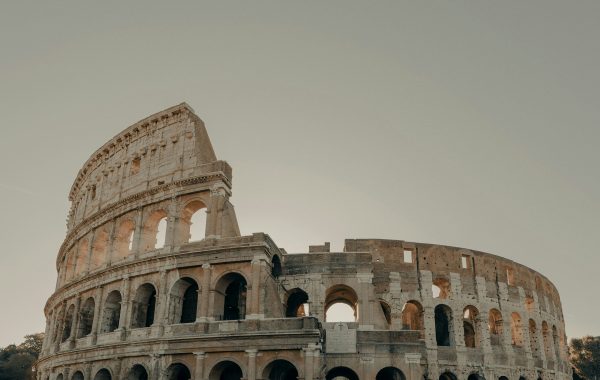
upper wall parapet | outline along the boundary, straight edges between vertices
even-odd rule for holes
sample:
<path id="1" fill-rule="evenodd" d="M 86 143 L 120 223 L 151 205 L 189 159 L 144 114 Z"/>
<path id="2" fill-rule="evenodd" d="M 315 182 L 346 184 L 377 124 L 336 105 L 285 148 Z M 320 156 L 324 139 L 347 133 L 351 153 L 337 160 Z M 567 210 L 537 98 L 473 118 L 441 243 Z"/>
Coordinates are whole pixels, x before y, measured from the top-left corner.
<path id="1" fill-rule="evenodd" d="M 181 103 L 139 121 L 115 136 L 90 156 L 79 172 L 70 190 L 69 199 L 72 203 L 68 221 L 69 230 L 79 222 L 109 205 L 139 192 L 176 181 L 214 172 L 222 172 L 227 182 L 231 182 L 231 168 L 224 162 L 218 161 L 202 120 L 194 114 L 193 109 L 185 103 Z"/>

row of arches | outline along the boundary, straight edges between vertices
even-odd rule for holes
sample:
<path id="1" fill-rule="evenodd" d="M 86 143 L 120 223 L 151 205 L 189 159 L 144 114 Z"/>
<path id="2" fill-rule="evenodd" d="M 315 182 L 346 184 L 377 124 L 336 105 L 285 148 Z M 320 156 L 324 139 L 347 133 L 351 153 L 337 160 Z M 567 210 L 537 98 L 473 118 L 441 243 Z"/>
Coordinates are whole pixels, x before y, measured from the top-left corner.
<path id="1" fill-rule="evenodd" d="M 214 319 L 231 320 L 245 319 L 246 310 L 247 285 L 245 277 L 238 273 L 233 272 L 225 275 L 217 281 L 214 294 L 214 300 L 215 310 L 219 311 Z M 169 292 L 167 317 L 167 324 L 194 323 L 197 319 L 199 304 L 199 286 L 193 278 L 183 277 L 176 281 Z M 92 334 L 96 302 L 95 297 L 89 297 L 81 304 L 77 321 L 76 316 L 75 304 L 70 304 L 66 311 L 61 310 L 54 323 L 55 329 L 53 336 L 53 342 L 59 341 L 63 342 L 71 338 L 81 338 Z M 137 288 L 131 300 L 130 322 L 128 327 L 135 328 L 151 327 L 155 322 L 157 309 L 157 290 L 152 283 L 144 283 Z M 124 326 L 125 320 L 122 315 L 122 306 L 124 301 L 120 290 L 112 290 L 104 299 L 98 320 L 98 333 L 105 333 L 113 332 Z"/>
<path id="2" fill-rule="evenodd" d="M 288 361 L 283 359 L 278 359 L 271 362 L 263 369 L 261 378 L 267 380 L 297 380 L 299 375 L 298 371 L 295 365 Z M 213 366 L 209 371 L 208 380 L 239 380 L 243 379 L 245 375 L 239 364 L 230 360 L 224 360 Z M 182 363 L 173 363 L 164 371 L 159 379 L 163 380 L 189 380 L 193 378 L 192 373 L 188 366 Z M 129 380 L 149 380 L 151 372 L 145 365 L 139 364 L 134 364 L 125 374 L 124 379 Z M 88 380 L 112 380 L 117 378 L 108 368 L 103 368 L 98 371 Z M 68 379 L 62 373 L 58 374 L 55 380 L 87 380 L 82 371 L 77 370 Z M 49 376 L 45 379 L 50 380 Z"/>
<path id="3" fill-rule="evenodd" d="M 62 270 L 65 282 L 86 273 L 100 268 L 108 262 L 117 262 L 125 259 L 135 252 L 143 253 L 164 247 L 167 242 L 167 231 L 171 228 L 174 232 L 173 238 L 176 244 L 181 244 L 204 239 L 206 224 L 206 206 L 201 200 L 195 200 L 187 203 L 177 217 L 171 218 L 165 209 L 159 209 L 149 212 L 141 223 L 140 228 L 136 228 L 136 217 L 123 217 L 114 227 L 114 233 L 107 224 L 97 228 L 90 237 L 83 238 L 76 244 L 74 249 L 68 253 Z M 169 226 L 172 220 L 176 225 Z"/>

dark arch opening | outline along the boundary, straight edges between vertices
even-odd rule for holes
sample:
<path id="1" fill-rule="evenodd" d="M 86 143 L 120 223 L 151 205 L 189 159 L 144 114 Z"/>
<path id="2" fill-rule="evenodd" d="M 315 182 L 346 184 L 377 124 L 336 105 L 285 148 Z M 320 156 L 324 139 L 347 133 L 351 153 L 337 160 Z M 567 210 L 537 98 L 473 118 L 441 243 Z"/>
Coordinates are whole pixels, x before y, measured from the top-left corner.
<path id="1" fill-rule="evenodd" d="M 296 288 L 290 291 L 287 301 L 286 312 L 286 317 L 303 317 L 309 315 L 308 304 L 308 296 L 306 292 L 298 288 Z"/>
<path id="2" fill-rule="evenodd" d="M 188 368 L 184 365 L 180 363 L 176 363 L 169 366 L 167 370 L 167 380 L 190 380 L 191 378 L 191 374 Z"/>
<path id="3" fill-rule="evenodd" d="M 219 280 L 216 287 L 217 295 L 215 298 L 215 310 L 223 309 L 222 320 L 239 320 L 245 318 L 246 308 L 247 283 L 244 277 L 238 273 L 229 273 Z"/>
<path id="4" fill-rule="evenodd" d="M 452 372 L 446 371 L 439 376 L 439 380 L 457 380 L 457 378 Z"/>
<path id="5" fill-rule="evenodd" d="M 473 373 L 469 375 L 467 380 L 484 380 L 486 379 L 482 376 L 476 373 Z"/>
<path id="6" fill-rule="evenodd" d="M 112 377 L 110 373 L 107 369 L 102 369 L 98 371 L 94 377 L 94 380 L 112 380 Z"/>
<path id="7" fill-rule="evenodd" d="M 402 371 L 397 368 L 393 367 L 386 367 L 382 369 L 377 373 L 376 380 L 405 380 L 405 377 Z"/>
<path id="8" fill-rule="evenodd" d="M 80 371 L 76 371 L 71 378 L 71 380 L 84 380 L 84 376 L 82 372 Z"/>
<path id="9" fill-rule="evenodd" d="M 115 331 L 119 326 L 121 307 L 122 298 L 120 292 L 115 290 L 110 292 L 105 301 L 101 329 L 102 333 Z"/>
<path id="10" fill-rule="evenodd" d="M 68 310 L 65 317 L 62 335 L 62 342 L 66 341 L 70 336 L 73 323 L 74 313 L 74 305 L 71 305 L 68 309 Z"/>
<path id="11" fill-rule="evenodd" d="M 436 341 L 438 346 L 451 346 L 451 331 L 452 311 L 448 306 L 444 305 L 438 305 L 435 309 L 435 319 L 436 337 Z"/>
<path id="12" fill-rule="evenodd" d="M 136 364 L 131 369 L 128 373 L 126 377 L 126 380 L 148 380 L 148 374 L 146 370 L 142 365 Z"/>
<path id="13" fill-rule="evenodd" d="M 274 278 L 278 278 L 282 273 L 282 267 L 280 259 L 278 255 L 274 255 L 272 259 L 272 275 Z"/>
<path id="14" fill-rule="evenodd" d="M 133 315 L 132 328 L 149 327 L 154 323 L 154 317 L 156 305 L 156 291 L 153 285 L 147 283 L 140 286 L 137 291 L 134 299 L 132 311 Z"/>
<path id="15" fill-rule="evenodd" d="M 231 361 L 224 361 L 217 364 L 211 371 L 209 375 L 209 380 L 241 380 L 242 376 L 243 376 L 241 368 L 235 363 Z"/>
<path id="16" fill-rule="evenodd" d="M 326 376 L 326 380 L 332 380 L 334 379 L 339 380 L 336 378 L 340 377 L 347 380 L 359 380 L 359 378 L 357 374 L 351 369 L 347 367 L 336 367 L 330 370 L 329 370 Z"/>
<path id="17" fill-rule="evenodd" d="M 85 301 L 80 311 L 79 330 L 77 335 L 77 339 L 78 338 L 84 337 L 91 334 L 94 316 L 95 308 L 95 303 L 94 298 L 90 297 Z"/>
<path id="18" fill-rule="evenodd" d="M 505 376 L 501 376 L 500 375 L 499 380 L 507 380 L 509 379 Z"/>
<path id="19" fill-rule="evenodd" d="M 266 380 L 298 380 L 298 372 L 296 368 L 293 364 L 286 360 L 278 359 L 269 364 L 265 369 L 262 377 Z"/>
<path id="20" fill-rule="evenodd" d="M 185 277 L 178 280 L 172 287 L 169 297 L 170 312 L 169 323 L 192 323 L 196 321 L 198 305 L 198 294 L 199 288 L 197 283 L 192 278 Z"/>

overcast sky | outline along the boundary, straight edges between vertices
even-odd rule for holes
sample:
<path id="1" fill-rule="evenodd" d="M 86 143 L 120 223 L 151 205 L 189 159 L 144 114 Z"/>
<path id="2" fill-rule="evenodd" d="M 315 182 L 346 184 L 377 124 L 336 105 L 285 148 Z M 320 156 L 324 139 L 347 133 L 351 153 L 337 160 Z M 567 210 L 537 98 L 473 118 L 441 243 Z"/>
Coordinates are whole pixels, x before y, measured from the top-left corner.
<path id="1" fill-rule="evenodd" d="M 233 198 L 242 234 L 264 231 L 289 252 L 306 252 L 308 245 L 331 241 L 334 249 L 342 249 L 344 238 L 387 238 L 461 246 L 498 254 L 536 269 L 552 280 L 561 294 L 569 337 L 600 333 L 598 287 L 600 257 L 597 240 L 600 232 L 600 1 L 407 2 L 392 1 L 336 1 L 176 3 L 123 2 L 4 2 L 0 7 L 0 212 L 0 295 L 0 346 L 21 341 L 25 334 L 44 330 L 43 305 L 55 288 L 55 257 L 65 235 L 68 191 L 79 169 L 92 152 L 133 122 L 185 100 L 205 122 L 218 156 L 234 167 Z"/>

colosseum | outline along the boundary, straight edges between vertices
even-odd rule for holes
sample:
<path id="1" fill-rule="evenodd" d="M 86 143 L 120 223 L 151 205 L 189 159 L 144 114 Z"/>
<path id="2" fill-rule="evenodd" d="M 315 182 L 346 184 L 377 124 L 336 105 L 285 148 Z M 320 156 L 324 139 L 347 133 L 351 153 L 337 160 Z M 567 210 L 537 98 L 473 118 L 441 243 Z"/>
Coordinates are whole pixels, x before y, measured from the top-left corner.
<path id="1" fill-rule="evenodd" d="M 66 237 L 56 259 L 57 287 L 45 306 L 46 334 L 36 373 L 37 380 L 169 379 L 174 380 L 343 380 L 530 380 L 569 379 L 571 375 L 565 342 L 565 326 L 558 292 L 549 279 L 529 268 L 499 256 L 468 249 L 398 240 L 346 239 L 342 252 L 331 252 L 329 243 L 309 246 L 307 253 L 288 253 L 263 232 L 241 237 L 232 202 L 232 167 L 217 158 L 202 120 L 184 103 L 147 117 L 124 130 L 93 153 L 78 173 L 70 191 Z"/>

